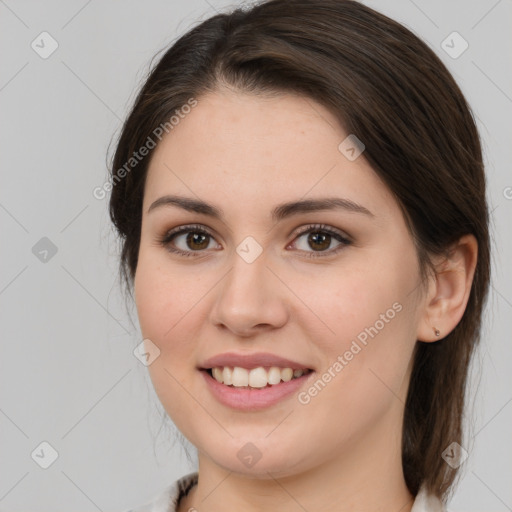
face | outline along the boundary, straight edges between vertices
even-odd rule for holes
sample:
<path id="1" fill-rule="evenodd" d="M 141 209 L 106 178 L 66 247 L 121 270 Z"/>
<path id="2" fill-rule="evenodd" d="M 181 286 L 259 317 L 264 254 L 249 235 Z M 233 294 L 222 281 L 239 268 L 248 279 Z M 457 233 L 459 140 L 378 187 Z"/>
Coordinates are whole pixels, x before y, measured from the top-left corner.
<path id="1" fill-rule="evenodd" d="M 373 453 L 393 441 L 399 449 L 402 417 L 422 302 L 417 255 L 397 202 L 363 157 L 351 151 L 347 135 L 330 112 L 310 99 L 292 95 L 266 98 L 223 90 L 198 98 L 198 104 L 163 138 L 153 154 L 145 185 L 140 249 L 135 281 L 135 298 L 143 337 L 161 353 L 148 368 L 157 394 L 176 426 L 197 447 L 201 458 L 229 470 L 263 477 L 268 471 L 284 477 L 372 449 Z"/>

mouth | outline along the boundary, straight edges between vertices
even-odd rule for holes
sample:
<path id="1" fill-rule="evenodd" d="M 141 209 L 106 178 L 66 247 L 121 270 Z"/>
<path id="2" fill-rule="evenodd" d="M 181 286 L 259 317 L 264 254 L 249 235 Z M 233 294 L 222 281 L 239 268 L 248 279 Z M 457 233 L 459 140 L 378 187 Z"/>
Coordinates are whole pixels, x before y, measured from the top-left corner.
<path id="1" fill-rule="evenodd" d="M 296 394 L 310 380 L 314 378 L 315 370 L 298 361 L 292 360 L 276 354 L 265 352 L 252 353 L 226 352 L 211 357 L 201 362 L 197 368 L 203 376 L 206 385 L 214 399 L 224 406 L 242 411 L 255 411 L 270 407 Z"/>
<path id="2" fill-rule="evenodd" d="M 236 366 L 232 367 L 228 366 L 218 366 L 204 369 L 203 370 L 217 382 L 231 388 L 252 389 L 261 389 L 276 386 L 302 377 L 312 372 L 310 368 L 301 368 L 279 367 L 275 366 L 267 367 L 245 368 Z"/>
<path id="3" fill-rule="evenodd" d="M 314 378 L 315 371 L 308 368 L 279 367 L 275 366 L 246 368 L 237 366 L 216 366 L 208 368 L 201 368 L 200 373 L 204 376 L 204 381 L 213 398 L 223 406 L 243 412 L 254 412 L 264 410 L 293 397 L 305 386 L 310 379 Z"/>

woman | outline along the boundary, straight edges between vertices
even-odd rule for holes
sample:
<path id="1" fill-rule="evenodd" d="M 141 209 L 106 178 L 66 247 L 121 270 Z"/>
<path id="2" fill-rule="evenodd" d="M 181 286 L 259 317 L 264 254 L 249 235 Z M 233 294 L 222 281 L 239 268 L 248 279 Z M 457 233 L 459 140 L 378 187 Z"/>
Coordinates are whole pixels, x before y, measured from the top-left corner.
<path id="1" fill-rule="evenodd" d="M 297 510 L 418 512 L 443 510 L 465 455 L 462 422 L 468 365 L 479 338 L 481 316 L 489 284 L 489 233 L 481 148 L 472 114 L 458 86 L 436 55 L 406 28 L 369 8 L 351 0 L 270 0 L 251 8 L 213 16 L 185 34 L 163 56 L 146 81 L 124 125 L 113 160 L 110 215 L 122 239 L 121 268 L 129 289 L 133 289 L 150 373 L 156 392 L 171 419 L 198 450 L 199 472 L 185 476 L 137 511 Z"/>

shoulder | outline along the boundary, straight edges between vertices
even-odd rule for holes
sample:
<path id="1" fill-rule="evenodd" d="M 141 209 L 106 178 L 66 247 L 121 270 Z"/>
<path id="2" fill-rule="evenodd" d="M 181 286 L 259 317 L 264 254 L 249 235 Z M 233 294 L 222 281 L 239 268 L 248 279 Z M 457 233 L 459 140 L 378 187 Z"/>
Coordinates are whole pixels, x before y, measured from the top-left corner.
<path id="1" fill-rule="evenodd" d="M 182 477 L 165 488 L 155 496 L 151 501 L 132 509 L 126 510 L 123 512 L 175 512 L 178 503 L 181 497 L 187 494 L 191 487 L 197 484 L 198 476 L 198 472 L 193 472 Z"/>
<path id="2" fill-rule="evenodd" d="M 447 510 L 439 498 L 434 495 L 427 493 L 426 489 L 423 485 L 419 491 L 416 497 L 412 507 L 411 512 L 447 512 Z"/>

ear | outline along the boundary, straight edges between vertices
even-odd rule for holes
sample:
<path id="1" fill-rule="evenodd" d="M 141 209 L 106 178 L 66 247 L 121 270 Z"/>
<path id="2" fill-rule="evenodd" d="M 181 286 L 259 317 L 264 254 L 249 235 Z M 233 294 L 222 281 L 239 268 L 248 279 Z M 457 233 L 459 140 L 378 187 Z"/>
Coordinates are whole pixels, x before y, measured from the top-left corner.
<path id="1" fill-rule="evenodd" d="M 418 325 L 417 340 L 427 342 L 434 342 L 447 336 L 461 320 L 469 298 L 478 255 L 478 243 L 473 235 L 464 235 L 459 241 L 450 248 L 448 257 L 441 256 L 434 260 L 435 266 L 435 275 L 431 277 L 424 304 L 424 310 Z M 440 335 L 436 336 L 435 329 L 440 330 Z"/>

